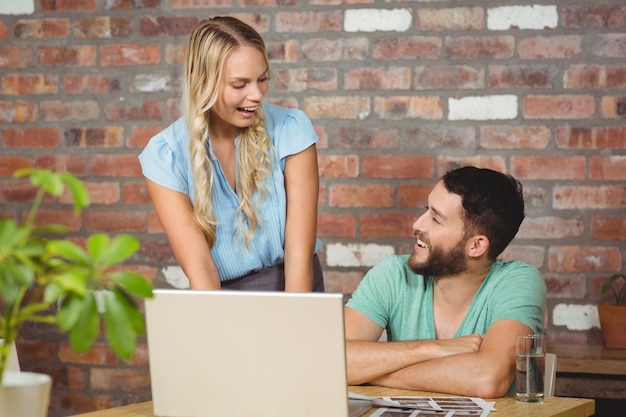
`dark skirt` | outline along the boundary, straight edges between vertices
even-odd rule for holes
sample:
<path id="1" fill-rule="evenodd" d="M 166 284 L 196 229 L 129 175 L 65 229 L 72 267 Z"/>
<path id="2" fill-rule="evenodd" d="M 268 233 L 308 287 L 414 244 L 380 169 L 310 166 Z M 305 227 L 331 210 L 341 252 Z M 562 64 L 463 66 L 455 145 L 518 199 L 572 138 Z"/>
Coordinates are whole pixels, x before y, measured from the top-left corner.
<path id="1" fill-rule="evenodd" d="M 240 278 L 220 282 L 222 289 L 229 290 L 266 291 L 285 291 L 285 283 L 284 264 L 277 265 L 252 272 Z M 324 285 L 322 268 L 317 255 L 313 256 L 313 292 L 324 292 Z"/>

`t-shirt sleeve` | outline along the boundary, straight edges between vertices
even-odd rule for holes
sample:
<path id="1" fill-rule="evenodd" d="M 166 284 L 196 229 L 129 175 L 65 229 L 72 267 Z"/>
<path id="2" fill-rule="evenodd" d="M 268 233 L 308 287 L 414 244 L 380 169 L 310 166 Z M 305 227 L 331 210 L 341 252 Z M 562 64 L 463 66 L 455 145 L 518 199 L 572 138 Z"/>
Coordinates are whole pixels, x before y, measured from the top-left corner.
<path id="1" fill-rule="evenodd" d="M 346 304 L 346 306 L 355 310 L 367 317 L 383 328 L 387 328 L 392 310 L 392 302 L 395 298 L 394 294 L 397 278 L 404 276 L 403 271 L 399 269 L 399 265 L 395 257 L 390 257 L 380 262 L 368 271 Z"/>
<path id="2" fill-rule="evenodd" d="M 139 160 L 142 168 L 143 175 L 150 180 L 164 187 L 187 194 L 189 194 L 189 187 L 185 168 L 183 158 L 177 154 L 168 141 L 165 133 L 161 132 L 152 138 L 139 156 Z"/>
<path id="3" fill-rule="evenodd" d="M 536 333 L 543 333 L 544 329 L 546 300 L 546 288 L 545 283 L 539 271 L 531 265 L 516 262 L 507 266 L 510 271 L 506 271 L 507 277 L 494 291 L 493 298 L 499 301 L 495 304 L 493 321 L 504 319 L 511 319 L 524 323 Z"/>
<path id="4" fill-rule="evenodd" d="M 318 137 L 308 116 L 302 110 L 290 108 L 285 110 L 284 117 L 280 120 L 276 120 L 274 127 L 274 141 L 278 154 L 281 165 L 284 165 L 284 158 L 290 155 L 296 154 L 308 148 L 319 141 Z"/>

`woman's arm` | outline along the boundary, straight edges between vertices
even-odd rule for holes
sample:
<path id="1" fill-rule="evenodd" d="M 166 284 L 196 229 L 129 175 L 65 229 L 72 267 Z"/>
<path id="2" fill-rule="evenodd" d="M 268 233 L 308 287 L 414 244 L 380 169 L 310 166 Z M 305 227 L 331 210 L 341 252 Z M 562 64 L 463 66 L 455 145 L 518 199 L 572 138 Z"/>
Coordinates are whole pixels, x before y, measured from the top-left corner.
<path id="1" fill-rule="evenodd" d="M 191 289 L 220 289 L 220 278 L 205 237 L 193 218 L 192 206 L 187 196 L 179 192 L 172 190 L 146 179 L 148 190 L 160 221 L 165 231 L 177 260 L 189 280 Z"/>
<path id="2" fill-rule="evenodd" d="M 287 156 L 285 162 L 285 184 L 287 205 L 285 239 L 285 291 L 308 292 L 312 291 L 313 275 L 312 261 L 314 253 L 317 230 L 317 209 L 319 189 L 319 177 L 316 146 L 314 145 L 297 154 Z"/>

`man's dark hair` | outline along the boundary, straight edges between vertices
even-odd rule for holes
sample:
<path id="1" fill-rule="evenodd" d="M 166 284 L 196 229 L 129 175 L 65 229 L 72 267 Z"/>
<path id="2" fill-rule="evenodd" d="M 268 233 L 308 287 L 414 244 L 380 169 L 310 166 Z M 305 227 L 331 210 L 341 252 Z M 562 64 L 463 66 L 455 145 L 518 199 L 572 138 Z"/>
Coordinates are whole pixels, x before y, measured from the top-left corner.
<path id="1" fill-rule="evenodd" d="M 444 175 L 442 179 L 445 186 L 448 191 L 458 195 L 462 198 L 463 213 L 466 235 L 483 234 L 489 239 L 490 247 L 487 255 L 489 259 L 495 260 L 514 238 L 524 218 L 524 205 L 522 184 L 512 176 L 489 169 L 467 166 L 450 171 Z"/>

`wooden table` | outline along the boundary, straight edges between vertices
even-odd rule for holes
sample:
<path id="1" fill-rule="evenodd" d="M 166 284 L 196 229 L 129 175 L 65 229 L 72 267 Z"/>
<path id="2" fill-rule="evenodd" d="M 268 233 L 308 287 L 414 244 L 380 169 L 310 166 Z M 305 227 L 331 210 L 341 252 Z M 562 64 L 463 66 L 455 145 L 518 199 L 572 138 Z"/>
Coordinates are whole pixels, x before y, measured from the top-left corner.
<path id="1" fill-rule="evenodd" d="M 543 404 L 518 403 L 513 396 L 489 400 L 496 402 L 495 407 L 497 411 L 489 414 L 494 416 L 509 417 L 588 417 L 593 415 L 595 411 L 594 400 L 586 399 L 551 397 L 545 399 Z M 74 417 L 154 417 L 151 401 L 132 405 L 82 414 Z M 401 395 L 442 396 L 446 394 L 441 394 L 393 389 L 374 386 L 350 386 L 349 391 L 370 396 L 396 396 Z M 369 416 L 374 413 L 374 409 L 364 416 Z"/>
<path id="2" fill-rule="evenodd" d="M 581 397 L 601 399 L 626 399 L 626 349 L 608 349 L 600 345 L 559 345 L 548 345 L 548 351 L 555 353 L 557 357 L 557 375 L 555 389 L 555 395 L 560 396 Z"/>

